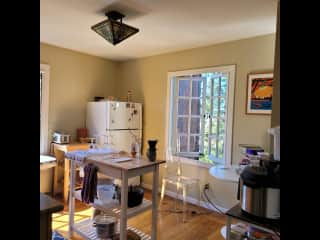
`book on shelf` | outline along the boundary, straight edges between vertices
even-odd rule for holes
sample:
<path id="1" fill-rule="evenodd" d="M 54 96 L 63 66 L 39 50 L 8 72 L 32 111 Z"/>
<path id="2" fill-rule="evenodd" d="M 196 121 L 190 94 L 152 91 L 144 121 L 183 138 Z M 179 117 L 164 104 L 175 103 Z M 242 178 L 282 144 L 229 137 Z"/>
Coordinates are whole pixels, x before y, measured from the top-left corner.
<path id="1" fill-rule="evenodd" d="M 257 145 L 249 144 L 239 144 L 240 152 L 241 154 L 246 155 L 248 152 L 248 150 L 254 150 L 259 151 L 263 150 L 263 148 Z"/>

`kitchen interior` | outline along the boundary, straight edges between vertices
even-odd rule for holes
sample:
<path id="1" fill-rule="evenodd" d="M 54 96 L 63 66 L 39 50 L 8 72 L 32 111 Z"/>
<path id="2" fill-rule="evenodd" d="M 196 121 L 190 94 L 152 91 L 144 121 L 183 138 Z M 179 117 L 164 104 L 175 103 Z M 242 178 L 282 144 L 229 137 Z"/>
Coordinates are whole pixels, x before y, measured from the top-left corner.
<path id="1" fill-rule="evenodd" d="M 204 1 L 200 4 L 193 1 L 146 1 L 142 0 L 84 1 L 41 0 L 40 19 L 40 239 L 153 239 L 196 239 L 229 240 L 280 239 L 280 28 L 279 15 L 280 1 L 233 1 Z"/>

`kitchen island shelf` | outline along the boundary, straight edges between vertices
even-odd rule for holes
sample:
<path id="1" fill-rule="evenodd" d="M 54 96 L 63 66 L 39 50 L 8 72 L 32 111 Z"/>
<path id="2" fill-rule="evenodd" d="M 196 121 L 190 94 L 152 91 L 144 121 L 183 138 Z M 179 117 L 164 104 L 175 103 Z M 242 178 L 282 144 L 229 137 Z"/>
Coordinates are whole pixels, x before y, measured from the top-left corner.
<path id="1" fill-rule="evenodd" d="M 121 213 L 121 205 L 120 205 L 118 200 L 110 200 L 107 202 L 102 202 L 101 200 L 97 199 L 93 203 L 89 204 L 91 206 L 96 209 L 100 210 L 108 214 L 119 218 Z M 147 199 L 143 199 L 142 203 L 139 205 L 135 207 L 129 208 L 127 210 L 127 217 L 130 218 L 135 216 L 143 212 L 152 208 L 152 203 L 151 201 Z M 81 189 L 76 191 L 74 195 L 77 200 L 81 201 Z"/>
<path id="2" fill-rule="evenodd" d="M 93 206 L 93 207 L 106 213 L 118 217 L 120 217 L 121 211 L 121 207 L 119 203 L 109 203 L 107 204 L 103 203 L 99 203 L 98 201 L 91 205 Z M 151 209 L 152 205 L 152 203 L 150 200 L 144 199 L 142 203 L 138 206 L 132 208 L 128 208 L 127 211 L 127 217 L 130 218 L 135 216 L 147 210 Z"/>
<path id="3" fill-rule="evenodd" d="M 89 219 L 87 219 L 82 221 L 74 224 L 74 229 L 72 229 L 82 237 L 87 240 L 101 240 L 97 236 L 95 227 L 93 227 L 93 220 Z M 132 231 L 141 237 L 141 240 L 151 240 L 151 237 L 137 229 L 130 226 L 128 226 L 127 229 Z M 119 227 L 117 230 L 118 234 L 119 232 Z M 110 238 L 106 240 L 112 240 L 112 238 Z"/>

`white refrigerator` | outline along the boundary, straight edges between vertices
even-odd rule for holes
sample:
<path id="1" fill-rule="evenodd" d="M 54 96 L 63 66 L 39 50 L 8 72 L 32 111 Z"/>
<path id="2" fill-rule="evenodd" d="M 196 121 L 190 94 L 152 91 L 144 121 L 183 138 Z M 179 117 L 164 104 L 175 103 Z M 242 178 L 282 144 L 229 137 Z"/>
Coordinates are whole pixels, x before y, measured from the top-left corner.
<path id="1" fill-rule="evenodd" d="M 131 153 L 131 144 L 137 142 L 142 143 L 142 104 L 140 103 L 113 101 L 100 101 L 98 102 L 88 102 L 87 106 L 86 123 L 86 128 L 88 129 L 90 137 L 96 137 L 98 145 L 102 145 L 107 144 L 118 150 L 122 150 Z M 140 177 L 129 178 L 129 184 L 138 185 L 140 184 Z"/>

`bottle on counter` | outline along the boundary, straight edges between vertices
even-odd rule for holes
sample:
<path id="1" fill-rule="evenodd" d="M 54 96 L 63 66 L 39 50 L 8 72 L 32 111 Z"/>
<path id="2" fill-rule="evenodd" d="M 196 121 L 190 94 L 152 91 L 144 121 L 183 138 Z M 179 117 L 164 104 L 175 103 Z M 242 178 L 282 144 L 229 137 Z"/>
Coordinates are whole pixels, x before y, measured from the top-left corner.
<path id="1" fill-rule="evenodd" d="M 141 156 L 141 146 L 139 142 L 137 142 L 135 143 L 136 155 L 136 159 L 140 160 Z"/>
<path id="2" fill-rule="evenodd" d="M 136 143 L 132 143 L 131 146 L 131 155 L 134 159 L 135 158 L 137 153 L 136 150 Z"/>

